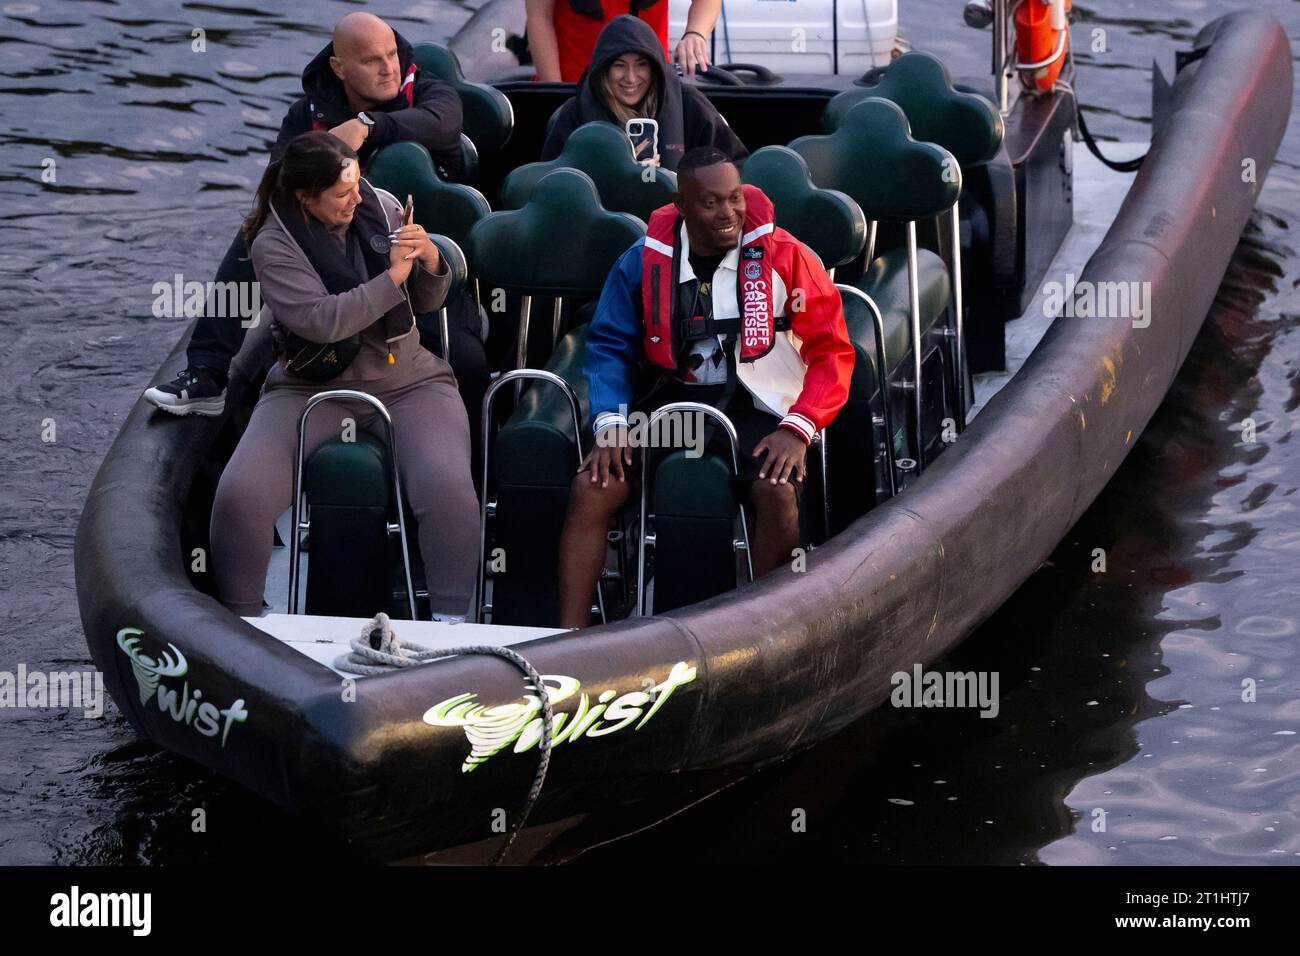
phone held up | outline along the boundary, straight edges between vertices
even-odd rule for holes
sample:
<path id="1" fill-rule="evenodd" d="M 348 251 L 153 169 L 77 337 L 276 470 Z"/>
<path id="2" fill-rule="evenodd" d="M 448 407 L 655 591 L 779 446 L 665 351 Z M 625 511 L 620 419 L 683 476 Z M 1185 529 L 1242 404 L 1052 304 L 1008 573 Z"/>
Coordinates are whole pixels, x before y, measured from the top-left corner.
<path id="1" fill-rule="evenodd" d="M 657 121 L 651 118 L 633 118 L 626 121 L 626 133 L 631 145 L 634 159 L 639 163 L 645 165 L 653 165 L 658 157 L 658 126 Z"/>

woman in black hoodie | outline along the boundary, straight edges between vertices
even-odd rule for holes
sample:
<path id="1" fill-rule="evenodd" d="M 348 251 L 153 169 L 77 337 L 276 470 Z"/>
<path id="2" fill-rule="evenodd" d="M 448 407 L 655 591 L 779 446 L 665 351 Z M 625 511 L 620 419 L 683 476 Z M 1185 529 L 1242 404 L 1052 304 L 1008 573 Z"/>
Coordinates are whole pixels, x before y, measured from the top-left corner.
<path id="1" fill-rule="evenodd" d="M 687 150 L 700 146 L 715 146 L 739 164 L 749 155 L 747 149 L 700 90 L 682 83 L 675 71 L 666 67 L 663 49 L 653 29 L 638 18 L 625 15 L 613 19 L 600 34 L 590 65 L 579 82 L 579 93 L 562 107 L 543 148 L 542 160 L 554 159 L 573 130 L 592 121 L 606 121 L 624 129 L 629 118 L 654 118 L 658 122 L 659 165 L 673 171 Z"/>

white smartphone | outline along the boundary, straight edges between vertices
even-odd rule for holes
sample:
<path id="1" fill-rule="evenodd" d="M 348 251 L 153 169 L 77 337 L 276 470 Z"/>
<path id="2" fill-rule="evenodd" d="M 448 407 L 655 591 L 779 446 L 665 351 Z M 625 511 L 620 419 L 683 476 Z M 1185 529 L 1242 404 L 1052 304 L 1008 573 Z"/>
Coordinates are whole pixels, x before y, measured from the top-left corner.
<path id="1" fill-rule="evenodd" d="M 634 118 L 626 121 L 626 133 L 630 142 L 634 158 L 638 163 L 645 164 L 652 163 L 658 155 L 658 125 L 656 120 L 649 118 Z"/>

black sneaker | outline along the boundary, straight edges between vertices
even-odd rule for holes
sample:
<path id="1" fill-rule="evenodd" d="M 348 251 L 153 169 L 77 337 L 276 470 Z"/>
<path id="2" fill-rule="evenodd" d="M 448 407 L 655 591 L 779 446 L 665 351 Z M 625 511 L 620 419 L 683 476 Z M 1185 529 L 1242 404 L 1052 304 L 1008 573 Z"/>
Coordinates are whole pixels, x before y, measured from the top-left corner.
<path id="1" fill-rule="evenodd" d="M 195 366 L 184 369 L 172 382 L 146 389 L 143 398 L 156 407 L 176 415 L 196 414 L 206 416 L 217 416 L 223 414 L 226 394 L 225 383 L 220 382 L 212 371 L 202 366 Z"/>

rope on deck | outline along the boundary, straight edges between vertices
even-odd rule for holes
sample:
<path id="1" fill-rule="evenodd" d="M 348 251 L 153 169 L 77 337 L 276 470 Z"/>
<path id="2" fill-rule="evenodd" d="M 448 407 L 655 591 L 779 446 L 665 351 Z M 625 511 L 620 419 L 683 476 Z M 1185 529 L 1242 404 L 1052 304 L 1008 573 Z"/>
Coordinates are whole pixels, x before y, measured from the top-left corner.
<path id="1" fill-rule="evenodd" d="M 553 715 L 549 693 L 539 673 L 526 659 L 509 647 L 490 645 L 471 645 L 453 648 L 430 648 L 398 638 L 387 614 L 381 612 L 363 628 L 361 635 L 350 642 L 351 653 L 339 656 L 334 663 L 335 669 L 368 676 L 392 673 L 397 669 L 416 666 L 438 658 L 462 655 L 483 655 L 499 657 L 515 665 L 525 674 L 538 695 L 541 706 L 542 731 L 539 743 L 539 762 L 532 785 L 521 809 L 508 829 L 506 839 L 493 858 L 492 865 L 500 864 L 530 815 L 540 795 L 549 766 L 553 733 Z"/>

